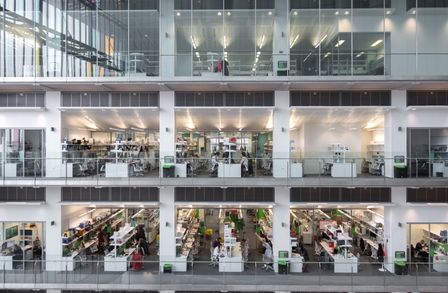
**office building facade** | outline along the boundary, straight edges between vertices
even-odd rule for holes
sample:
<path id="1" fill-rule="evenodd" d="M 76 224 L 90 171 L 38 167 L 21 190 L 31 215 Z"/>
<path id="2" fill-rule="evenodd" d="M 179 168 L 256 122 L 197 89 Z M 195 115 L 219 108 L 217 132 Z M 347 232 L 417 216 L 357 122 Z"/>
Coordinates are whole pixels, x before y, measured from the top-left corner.
<path id="1" fill-rule="evenodd" d="M 0 281 L 5 289 L 65 290 L 69 289 L 189 291 L 218 290 L 286 292 L 334 289 L 340 291 L 446 291 L 448 213 L 448 3 L 444 1 L 400 0 L 67 0 L 3 0 L 1 4 L 0 43 Z"/>

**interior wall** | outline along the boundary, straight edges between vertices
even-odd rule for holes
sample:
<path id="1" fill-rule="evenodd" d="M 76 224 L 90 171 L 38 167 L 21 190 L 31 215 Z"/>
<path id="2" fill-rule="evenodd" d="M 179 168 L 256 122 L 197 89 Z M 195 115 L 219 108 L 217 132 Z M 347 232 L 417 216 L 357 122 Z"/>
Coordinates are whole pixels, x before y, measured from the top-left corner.
<path id="1" fill-rule="evenodd" d="M 62 206 L 62 211 L 61 226 L 62 232 L 70 228 L 78 226 L 80 222 L 86 220 L 90 218 L 90 215 L 86 215 L 82 217 L 78 216 L 92 209 L 87 206 L 76 206 L 68 205 L 66 206 Z"/>

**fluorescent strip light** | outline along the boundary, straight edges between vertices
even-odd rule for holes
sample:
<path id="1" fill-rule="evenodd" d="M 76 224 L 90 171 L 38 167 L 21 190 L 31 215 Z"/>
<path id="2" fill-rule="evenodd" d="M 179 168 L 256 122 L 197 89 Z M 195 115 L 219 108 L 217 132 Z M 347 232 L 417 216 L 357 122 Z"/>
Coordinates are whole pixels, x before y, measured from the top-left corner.
<path id="1" fill-rule="evenodd" d="M 297 41 L 299 37 L 299 34 L 297 34 L 293 41 L 290 45 L 290 49 L 294 46 Z"/>
<path id="2" fill-rule="evenodd" d="M 320 41 L 315 45 L 315 48 L 318 48 L 321 44 L 327 37 L 327 35 L 324 35 Z"/>
<path id="3" fill-rule="evenodd" d="M 142 209 L 140 210 L 135 214 L 131 217 L 132 219 L 136 217 L 146 209 Z"/>
<path id="4" fill-rule="evenodd" d="M 327 52 L 324 56 L 323 59 L 329 56 L 330 54 L 331 56 L 331 52 Z"/>
<path id="5" fill-rule="evenodd" d="M 384 41 L 381 39 L 380 39 L 371 44 L 371 47 L 375 47 Z"/>
<path id="6" fill-rule="evenodd" d="M 144 129 L 132 127 L 129 129 L 136 131 L 142 132 L 146 132 L 146 130 Z"/>
<path id="7" fill-rule="evenodd" d="M 261 41 L 259 47 L 261 49 L 263 47 L 265 39 L 265 35 L 263 35 L 261 39 Z"/>
<path id="8" fill-rule="evenodd" d="M 197 46 L 193 37 L 194 36 L 189 36 L 191 37 L 192 45 L 195 50 L 197 49 Z"/>
<path id="9" fill-rule="evenodd" d="M 82 217 L 90 213 L 91 213 L 97 209 L 95 208 L 93 208 L 93 209 L 81 214 L 82 215 L 77 216 L 81 218 Z"/>
<path id="10" fill-rule="evenodd" d="M 310 52 L 305 58 L 303 61 L 303 63 L 307 61 L 306 60 L 310 57 L 312 53 Z"/>
<path id="11" fill-rule="evenodd" d="M 223 37 L 223 42 L 224 44 L 223 45 L 225 50 L 227 47 L 227 43 L 226 36 Z"/>
<path id="12" fill-rule="evenodd" d="M 363 51 L 361 52 L 355 56 L 357 57 L 355 58 L 358 58 L 365 54 L 365 52 Z"/>
<path id="13" fill-rule="evenodd" d="M 121 132 L 125 132 L 125 130 L 124 129 L 114 128 L 110 127 L 112 128 L 109 128 L 109 130 L 114 131 Z"/>
<path id="14" fill-rule="evenodd" d="M 336 47 L 338 47 L 342 45 L 345 41 L 346 40 L 339 40 L 335 46 Z"/>

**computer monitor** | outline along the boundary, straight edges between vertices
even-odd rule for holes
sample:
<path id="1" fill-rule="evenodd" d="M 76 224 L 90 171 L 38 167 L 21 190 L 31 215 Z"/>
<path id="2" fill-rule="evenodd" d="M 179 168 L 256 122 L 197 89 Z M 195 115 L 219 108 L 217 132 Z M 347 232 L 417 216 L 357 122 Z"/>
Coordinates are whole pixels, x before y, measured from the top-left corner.
<path id="1" fill-rule="evenodd" d="M 289 254 L 288 251 L 279 251 L 278 253 L 278 257 L 284 259 L 284 258 L 288 258 Z"/>
<path id="2" fill-rule="evenodd" d="M 165 156 L 164 159 L 164 163 L 166 164 L 170 164 L 174 163 L 174 156 Z"/>

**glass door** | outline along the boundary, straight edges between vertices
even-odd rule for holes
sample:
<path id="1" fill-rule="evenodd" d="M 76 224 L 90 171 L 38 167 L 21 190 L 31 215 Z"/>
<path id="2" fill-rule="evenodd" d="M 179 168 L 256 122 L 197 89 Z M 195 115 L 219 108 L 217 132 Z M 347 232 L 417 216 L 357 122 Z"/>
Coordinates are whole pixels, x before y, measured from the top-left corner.
<path id="1" fill-rule="evenodd" d="M 43 174 L 44 161 L 43 159 L 44 155 L 43 130 L 24 130 L 24 176 L 42 176 Z"/>

